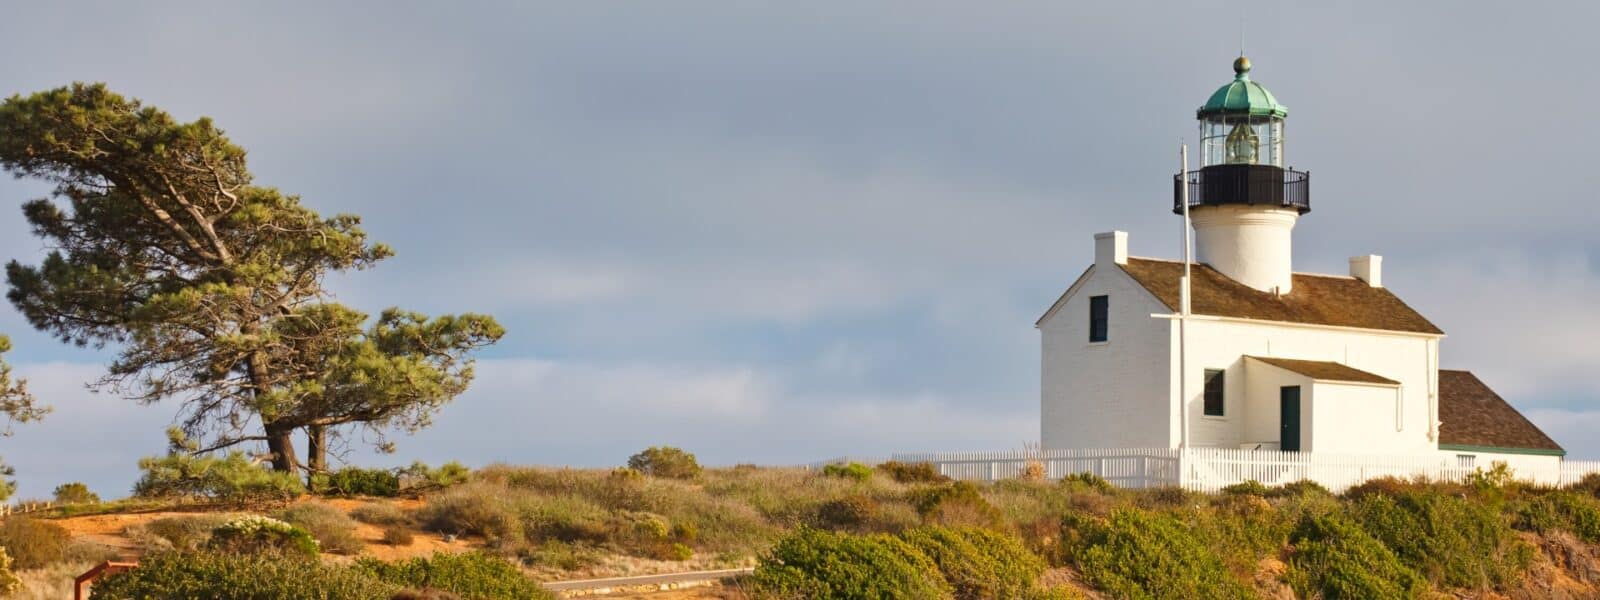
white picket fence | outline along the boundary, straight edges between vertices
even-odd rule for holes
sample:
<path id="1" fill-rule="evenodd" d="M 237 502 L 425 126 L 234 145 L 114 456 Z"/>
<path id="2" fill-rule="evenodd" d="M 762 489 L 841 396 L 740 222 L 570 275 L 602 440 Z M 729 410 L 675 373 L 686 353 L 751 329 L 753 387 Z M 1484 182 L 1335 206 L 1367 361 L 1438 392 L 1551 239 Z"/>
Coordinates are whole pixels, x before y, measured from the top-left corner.
<path id="1" fill-rule="evenodd" d="M 1270 486 L 1311 479 L 1337 493 L 1363 481 L 1387 476 L 1459 482 L 1480 467 L 1489 469 L 1490 465 L 1461 466 L 1450 454 L 1412 456 L 1350 455 L 1214 448 L 1147 448 L 1143 449 L 1088 449 L 988 452 L 895 454 L 889 460 L 932 463 L 941 474 L 958 480 L 991 481 L 1016 478 L 1031 461 L 1042 465 L 1047 478 L 1056 479 L 1075 473 L 1093 473 L 1124 489 L 1176 486 L 1195 491 L 1210 492 L 1245 481 L 1256 481 Z M 1552 461 L 1549 466 L 1513 467 L 1513 478 L 1548 485 L 1569 485 L 1592 473 L 1600 473 L 1600 461 Z M 878 465 L 882 458 L 840 457 L 816 465 L 855 462 Z"/>

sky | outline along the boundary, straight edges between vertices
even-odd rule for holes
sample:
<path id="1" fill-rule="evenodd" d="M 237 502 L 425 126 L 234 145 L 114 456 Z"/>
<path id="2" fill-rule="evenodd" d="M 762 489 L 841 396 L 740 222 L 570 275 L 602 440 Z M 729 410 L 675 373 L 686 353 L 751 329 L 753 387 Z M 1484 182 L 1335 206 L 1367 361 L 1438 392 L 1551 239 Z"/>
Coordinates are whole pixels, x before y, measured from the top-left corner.
<path id="1" fill-rule="evenodd" d="M 1230 77 L 1242 29 L 1254 76 L 1288 106 L 1287 162 L 1313 173 L 1313 209 L 1295 228 L 1295 270 L 1344 274 L 1349 255 L 1384 254 L 1386 285 L 1446 331 L 1441 365 L 1474 371 L 1579 458 L 1600 458 L 1600 240 L 1594 141 L 1600 137 L 1594 3 L 1509 11 L 1494 3 L 1011 3 L 901 2 L 679 3 L 29 3 L 9 8 L 0 30 L 0 94 L 25 93 L 94 80 L 188 120 L 209 115 L 247 150 L 258 183 L 283 189 L 324 214 L 359 213 L 369 233 L 399 253 L 374 269 L 330 280 L 339 300 L 374 313 L 390 305 L 435 313 L 493 313 L 510 333 L 480 357 L 474 386 L 389 456 L 353 439 L 343 459 L 366 465 L 445 462 L 613 466 L 647 445 L 678 444 L 712 464 L 788 464 L 901 451 L 1015 450 L 1038 437 L 1039 351 L 1034 321 L 1093 258 L 1093 232 L 1123 229 L 1136 256 L 1179 257 L 1179 221 L 1169 212 L 1178 145 L 1195 137 L 1194 109 Z M 145 406 L 85 387 L 100 377 L 112 349 L 72 348 L 32 329 L 9 304 L 1 304 L 0 328 L 16 346 L 7 358 L 55 413 L 0 440 L 0 456 L 17 468 L 22 497 L 44 497 L 58 483 L 81 480 L 106 497 L 127 494 L 138 457 L 162 453 L 175 404 Z M 16 207 L 49 191 L 36 182 L 0 178 L 0 257 L 36 263 L 44 251 Z"/>

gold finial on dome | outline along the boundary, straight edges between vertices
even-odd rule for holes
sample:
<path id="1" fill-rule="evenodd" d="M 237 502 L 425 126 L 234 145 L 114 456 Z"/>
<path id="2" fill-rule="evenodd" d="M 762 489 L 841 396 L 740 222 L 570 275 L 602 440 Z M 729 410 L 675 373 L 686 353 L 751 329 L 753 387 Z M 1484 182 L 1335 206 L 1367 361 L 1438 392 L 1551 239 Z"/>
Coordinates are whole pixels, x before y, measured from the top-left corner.
<path id="1" fill-rule="evenodd" d="M 1234 61 L 1233 68 L 1237 75 L 1246 75 L 1251 69 L 1251 64 L 1248 58 L 1242 55 Z"/>

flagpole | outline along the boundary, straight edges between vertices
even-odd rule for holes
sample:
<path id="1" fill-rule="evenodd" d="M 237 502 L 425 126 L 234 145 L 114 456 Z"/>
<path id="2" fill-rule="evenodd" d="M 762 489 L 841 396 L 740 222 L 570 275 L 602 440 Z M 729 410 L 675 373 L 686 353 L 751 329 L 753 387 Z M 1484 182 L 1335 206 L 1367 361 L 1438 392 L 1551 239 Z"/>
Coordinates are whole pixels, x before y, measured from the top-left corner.
<path id="1" fill-rule="evenodd" d="M 1184 269 L 1180 285 L 1179 343 L 1180 416 L 1182 423 L 1180 448 L 1187 449 L 1190 442 L 1189 406 L 1190 402 L 1187 365 L 1187 321 L 1191 311 L 1191 272 L 1192 254 L 1187 144 L 1180 144 L 1180 201 L 1183 212 L 1183 247 Z"/>

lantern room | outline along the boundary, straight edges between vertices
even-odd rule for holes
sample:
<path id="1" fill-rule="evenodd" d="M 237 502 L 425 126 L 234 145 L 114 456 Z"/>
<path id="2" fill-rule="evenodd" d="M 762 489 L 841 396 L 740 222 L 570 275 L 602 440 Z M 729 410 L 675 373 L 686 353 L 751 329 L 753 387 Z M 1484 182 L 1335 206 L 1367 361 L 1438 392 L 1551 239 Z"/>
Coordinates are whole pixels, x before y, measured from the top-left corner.
<path id="1" fill-rule="evenodd" d="M 1309 173 L 1285 167 L 1284 135 L 1287 110 L 1263 85 L 1250 79 L 1251 62 L 1242 56 L 1233 62 L 1234 79 L 1216 90 L 1196 113 L 1199 123 L 1200 169 L 1189 173 L 1186 190 L 1175 175 L 1173 213 L 1182 213 L 1185 193 L 1190 207 L 1230 205 L 1273 206 L 1296 209 L 1300 214 L 1309 212 Z"/>
<path id="2" fill-rule="evenodd" d="M 1235 79 L 1219 88 L 1196 113 L 1200 123 L 1199 140 L 1202 167 L 1227 164 L 1254 164 L 1284 167 L 1284 120 L 1288 112 L 1263 85 L 1250 80 L 1250 60 L 1241 56 L 1234 63 Z"/>

